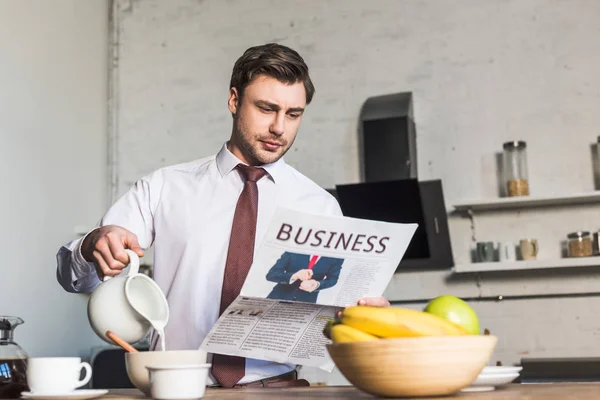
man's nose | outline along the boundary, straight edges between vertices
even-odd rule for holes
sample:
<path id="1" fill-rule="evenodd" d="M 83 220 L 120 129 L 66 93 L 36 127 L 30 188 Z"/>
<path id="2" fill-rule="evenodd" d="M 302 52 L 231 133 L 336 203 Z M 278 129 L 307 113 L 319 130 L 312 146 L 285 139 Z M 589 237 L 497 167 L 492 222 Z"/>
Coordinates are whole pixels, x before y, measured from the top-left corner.
<path id="1" fill-rule="evenodd" d="M 270 132 L 272 133 L 280 136 L 284 134 L 285 130 L 285 113 L 281 112 L 280 112 L 275 115 L 275 116 L 270 127 Z"/>

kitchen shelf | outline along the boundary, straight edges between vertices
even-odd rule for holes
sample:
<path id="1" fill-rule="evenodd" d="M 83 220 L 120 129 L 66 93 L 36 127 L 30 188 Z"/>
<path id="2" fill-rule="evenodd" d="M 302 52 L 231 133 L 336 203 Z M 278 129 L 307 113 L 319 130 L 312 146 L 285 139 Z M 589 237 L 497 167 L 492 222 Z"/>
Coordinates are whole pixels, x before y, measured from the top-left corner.
<path id="1" fill-rule="evenodd" d="M 560 195 L 542 197 L 540 196 L 532 196 L 512 197 L 467 201 L 453 205 L 455 211 L 464 212 L 469 210 L 474 211 L 489 211 L 539 207 L 546 206 L 555 206 L 578 205 L 600 203 L 600 190 L 586 193 L 558 196 Z"/>
<path id="2" fill-rule="evenodd" d="M 453 267 L 453 273 L 474 273 L 481 272 L 504 271 L 527 270 L 545 269 L 566 268 L 591 267 L 600 267 L 600 256 L 592 257 L 568 258 L 549 260 L 532 260 L 508 262 L 497 262 L 475 263 L 457 265 Z"/>

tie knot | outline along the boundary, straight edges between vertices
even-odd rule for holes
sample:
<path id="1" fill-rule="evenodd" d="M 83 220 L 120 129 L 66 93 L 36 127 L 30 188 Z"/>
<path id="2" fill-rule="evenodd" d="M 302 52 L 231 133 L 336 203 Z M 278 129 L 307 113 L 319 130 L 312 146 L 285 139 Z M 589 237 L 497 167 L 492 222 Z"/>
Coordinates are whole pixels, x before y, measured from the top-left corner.
<path id="1" fill-rule="evenodd" d="M 242 164 L 238 164 L 237 167 L 241 175 L 245 181 L 256 182 L 268 173 L 262 168 L 253 167 Z"/>

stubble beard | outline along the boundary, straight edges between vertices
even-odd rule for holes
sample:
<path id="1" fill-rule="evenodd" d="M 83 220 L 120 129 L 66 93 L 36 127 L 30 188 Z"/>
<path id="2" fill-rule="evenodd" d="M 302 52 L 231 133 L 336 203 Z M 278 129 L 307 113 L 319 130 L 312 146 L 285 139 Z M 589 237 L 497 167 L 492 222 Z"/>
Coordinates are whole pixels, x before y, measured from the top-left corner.
<path id="1" fill-rule="evenodd" d="M 265 134 L 254 134 L 247 132 L 244 125 L 236 115 L 233 122 L 233 136 L 241 151 L 252 165 L 260 165 L 274 163 L 283 157 L 291 147 L 294 140 L 288 142 L 281 138 L 275 135 L 267 133 Z M 261 148 L 261 144 L 260 140 L 270 140 L 282 144 L 278 151 L 272 152 Z"/>

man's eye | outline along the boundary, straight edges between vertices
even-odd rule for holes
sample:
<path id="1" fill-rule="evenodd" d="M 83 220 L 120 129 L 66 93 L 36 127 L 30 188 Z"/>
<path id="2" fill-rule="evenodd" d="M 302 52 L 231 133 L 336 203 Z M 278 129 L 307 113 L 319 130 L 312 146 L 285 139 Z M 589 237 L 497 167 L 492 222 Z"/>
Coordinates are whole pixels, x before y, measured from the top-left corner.
<path id="1" fill-rule="evenodd" d="M 265 112 L 268 112 L 273 111 L 271 109 L 263 107 L 260 107 L 261 110 Z"/>
<path id="2" fill-rule="evenodd" d="M 301 114 L 289 114 L 291 118 L 295 119 L 301 116 L 299 115 Z"/>

